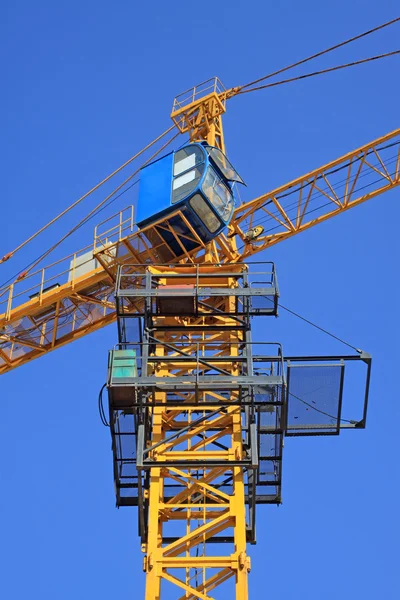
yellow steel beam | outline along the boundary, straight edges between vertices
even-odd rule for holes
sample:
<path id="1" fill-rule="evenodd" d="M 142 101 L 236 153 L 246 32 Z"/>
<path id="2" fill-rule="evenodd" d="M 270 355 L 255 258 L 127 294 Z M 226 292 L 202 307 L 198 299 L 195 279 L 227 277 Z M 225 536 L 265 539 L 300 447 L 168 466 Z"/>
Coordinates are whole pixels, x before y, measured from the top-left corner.
<path id="1" fill-rule="evenodd" d="M 32 290 L 28 290 L 18 296 L 18 288 L 11 286 L 2 293 L 3 305 L 7 303 L 7 309 L 0 317 L 0 375 L 46 353 L 60 347 L 108 324 L 115 320 L 115 305 L 107 299 L 113 295 L 114 284 L 102 268 L 97 268 L 48 292 L 42 292 L 38 296 L 13 307 L 14 302 L 27 297 Z M 90 297 L 86 294 L 79 295 L 86 290 L 96 288 L 98 288 L 97 296 Z M 81 311 L 84 305 L 86 311 Z"/>
<path id="2" fill-rule="evenodd" d="M 171 118 L 181 133 L 189 133 L 191 141 L 207 141 L 210 145 L 218 147 L 225 153 L 225 148 L 222 124 L 222 116 L 226 110 L 226 105 L 225 91 L 217 78 L 204 82 L 208 85 L 194 87 L 175 98 Z"/>
<path id="3" fill-rule="evenodd" d="M 222 569 L 203 583 L 195 588 L 195 592 L 188 595 L 186 594 L 178 599 L 181 600 L 194 600 L 198 597 L 197 592 L 203 592 L 206 588 L 207 592 L 209 592 L 226 581 L 228 579 L 234 575 L 234 571 L 229 568 Z"/>
<path id="4" fill-rule="evenodd" d="M 92 250 L 100 266 L 78 276 L 79 272 L 76 267 L 78 253 L 46 267 L 0 290 L 0 375 L 101 328 L 115 321 L 116 317 L 114 298 L 115 278 L 119 264 L 157 263 L 163 261 L 158 254 L 166 242 L 156 240 L 158 222 L 140 231 L 136 231 L 123 238 L 119 236 L 116 242 L 101 246 L 95 244 Z M 204 247 L 196 232 L 192 229 L 193 238 L 198 244 L 197 248 Z M 154 241 L 153 246 L 146 237 L 147 235 Z M 171 217 L 182 214 L 177 210 Z M 53 275 L 56 268 L 58 275 Z M 84 305 L 86 312 L 81 311 Z"/>
<path id="5" fill-rule="evenodd" d="M 156 465 L 150 468 L 148 535 L 145 546 L 146 600 L 159 600 L 162 596 L 163 582 L 176 588 L 174 597 L 212 599 L 211 592 L 231 578 L 235 580 L 235 600 L 244 600 L 248 598 L 247 579 L 250 563 L 246 553 L 246 530 L 244 480 L 244 469 L 231 464 L 243 458 L 242 419 L 240 407 L 230 405 L 226 397 L 221 397 L 221 410 L 217 414 L 215 405 L 182 406 L 168 407 L 165 392 L 155 391 L 155 405 L 152 409 L 152 445 L 159 444 L 150 454 Z M 236 355 L 234 344 L 243 341 L 241 332 L 227 330 L 216 334 L 206 332 L 207 326 L 203 321 L 204 339 L 200 346 L 210 348 L 208 335 L 215 341 L 215 354 L 220 355 L 222 351 Z M 176 540 L 162 544 L 164 529 L 170 522 L 186 524 L 185 533 L 180 527 Z M 225 550 L 225 555 L 214 556 L 208 541 L 223 532 L 228 540 L 232 535 L 233 543 L 221 543 L 220 548 Z M 164 361 L 158 364 L 157 376 L 161 378 L 174 377 L 175 364 Z M 161 358 L 166 350 L 163 342 L 171 339 L 167 332 L 159 330 L 154 355 Z M 221 278 L 212 279 L 212 285 L 228 288 L 234 284 L 234 278 L 223 275 L 228 267 L 221 267 Z M 182 489 L 172 497 L 166 498 L 166 481 L 176 483 Z M 232 490 L 223 491 L 218 488 L 221 477 L 232 476 Z M 227 450 L 210 450 L 210 444 L 223 435 Z M 226 367 L 233 376 L 238 375 L 238 361 L 226 361 Z M 171 440 L 167 439 L 171 431 L 187 427 L 191 422 L 194 426 Z M 196 467 L 177 467 L 167 463 L 177 461 L 195 461 Z M 218 458 L 225 466 L 206 467 L 206 460 Z M 226 310 L 231 310 L 235 299 L 228 297 L 224 299 Z M 214 415 L 196 424 L 199 412 L 205 417 L 208 411 Z M 191 272 L 195 285 L 197 269 L 192 266 L 186 270 Z M 182 370 L 183 374 L 194 367 L 193 363 L 187 362 Z M 156 330 L 158 324 L 165 324 L 161 317 L 152 324 Z M 182 339 L 186 332 L 176 332 L 176 340 Z M 239 264 L 228 269 L 240 272 Z M 178 320 L 169 319 L 169 325 L 177 324 Z M 191 327 L 190 318 L 187 318 L 187 328 Z M 200 267 L 205 274 L 209 267 Z M 198 435 L 204 436 L 202 442 L 198 441 Z M 206 358 L 212 364 L 212 355 Z M 213 398 L 218 398 L 218 394 L 213 392 Z"/>
<path id="6" fill-rule="evenodd" d="M 385 192 L 395 188 L 400 184 L 400 128 L 395 130 L 317 169 L 249 202 L 244 203 L 235 210 L 229 229 L 231 244 L 230 253 L 235 252 L 238 242 L 242 243 L 241 249 L 236 251 L 235 260 L 241 261 L 256 253 L 325 221 Z M 252 240 L 247 237 L 247 232 L 260 223 L 268 223 L 271 231 Z M 225 260 L 232 260 L 225 253 L 220 247 L 220 257 Z M 290 205 L 290 215 L 284 205 Z M 337 179 L 339 172 L 341 178 L 338 184 Z M 320 208 L 316 210 L 316 199 Z"/>

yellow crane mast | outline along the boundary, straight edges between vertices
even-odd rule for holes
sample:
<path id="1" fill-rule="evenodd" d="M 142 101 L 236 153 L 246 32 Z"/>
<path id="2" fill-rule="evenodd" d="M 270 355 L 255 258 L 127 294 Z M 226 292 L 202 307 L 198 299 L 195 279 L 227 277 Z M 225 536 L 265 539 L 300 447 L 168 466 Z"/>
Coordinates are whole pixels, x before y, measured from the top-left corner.
<path id="1" fill-rule="evenodd" d="M 174 585 L 176 598 L 212 598 L 212 591 L 230 578 L 234 580 L 235 597 L 242 600 L 248 598 L 247 575 L 251 563 L 246 554 L 246 543 L 251 533 L 246 530 L 246 490 L 243 466 L 250 467 L 255 458 L 244 453 L 242 436 L 243 388 L 247 383 L 247 411 L 250 408 L 249 377 L 243 374 L 247 328 L 248 315 L 238 305 L 246 291 L 239 283 L 248 275 L 243 265 L 199 266 L 121 268 L 116 291 L 120 330 L 130 332 L 129 321 L 141 315 L 146 324 L 142 343 L 129 344 L 129 334 L 121 334 L 119 346 L 110 353 L 109 395 L 110 399 L 110 420 L 114 449 L 114 473 L 119 505 L 138 505 L 146 581 L 146 600 L 161 598 L 161 582 Z M 135 463 L 138 469 L 137 479 L 133 479 L 127 438 L 137 440 Z M 217 549 L 216 554 L 210 551 L 210 544 Z M 134 364 L 140 365 L 140 372 L 135 371 Z M 273 314 L 275 309 L 267 307 L 268 313 Z"/>

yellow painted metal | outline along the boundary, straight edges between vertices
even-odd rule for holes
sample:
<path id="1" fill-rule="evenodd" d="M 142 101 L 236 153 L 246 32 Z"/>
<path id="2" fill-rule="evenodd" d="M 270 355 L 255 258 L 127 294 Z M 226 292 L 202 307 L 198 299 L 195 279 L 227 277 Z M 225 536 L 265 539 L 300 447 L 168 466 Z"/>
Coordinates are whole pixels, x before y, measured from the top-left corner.
<path id="1" fill-rule="evenodd" d="M 134 230 L 132 213 L 126 218 L 117 217 L 117 226 L 107 225 L 105 232 L 97 232 L 94 245 L 66 258 L 0 290 L 0 375 L 102 327 L 116 320 L 113 296 L 116 273 L 119 264 L 176 262 L 181 261 L 200 263 L 229 263 L 240 262 L 260 251 L 355 207 L 364 202 L 400 185 L 400 128 L 389 133 L 297 179 L 237 208 L 230 226 L 228 236 L 222 234 L 206 248 L 187 221 L 190 235 L 197 245 L 195 250 L 177 256 L 161 237 L 157 229 L 157 223 L 140 231 Z M 245 232 L 264 218 L 272 219 L 277 226 L 273 233 L 248 241 Z M 97 257 L 97 267 L 77 277 L 76 261 L 90 250 Z M 324 211 L 316 218 L 313 213 L 307 214 L 313 192 L 319 191 L 324 199 Z M 282 196 L 292 192 L 297 211 L 292 219 L 282 207 Z M 345 192 L 341 198 L 330 183 L 332 175 L 338 169 L 343 169 L 342 185 Z M 363 178 L 373 173 L 375 185 L 367 191 L 363 189 Z M 394 149 L 390 164 L 380 148 L 389 145 Z M 159 225 L 169 228 L 169 222 L 160 220 Z M 174 215 L 184 216 L 178 210 Z"/>
<path id="2" fill-rule="evenodd" d="M 245 244 L 240 253 L 240 259 L 243 260 L 256 253 L 325 221 L 385 192 L 397 187 L 400 183 L 400 128 L 399 128 L 333 161 L 274 190 L 236 208 L 229 229 L 229 237 L 234 236 Z M 272 233 L 258 236 L 254 241 L 247 241 L 246 232 L 260 222 L 267 220 L 271 223 Z M 279 201 L 290 194 L 291 204 L 296 206 L 295 216 L 289 217 Z M 315 193 L 320 196 L 324 206 L 316 216 L 311 203 Z M 332 183 L 332 177 L 340 171 L 344 173 L 340 185 L 343 193 L 339 194 Z M 365 191 L 363 185 L 372 175 L 374 180 Z M 389 157 L 382 152 L 393 147 L 393 154 Z"/>
<path id="3" fill-rule="evenodd" d="M 222 116 L 226 110 L 226 92 L 218 78 L 213 78 L 184 92 L 175 98 L 171 115 L 173 121 L 181 133 L 189 133 L 191 141 L 202 141 L 206 140 L 210 145 L 218 147 L 225 153 L 225 148 L 222 124 Z"/>
<path id="4" fill-rule="evenodd" d="M 168 221 L 162 220 L 140 231 L 134 229 L 132 209 L 128 211 L 129 218 L 120 217 L 126 210 L 114 215 L 116 225 L 106 222 L 105 229 L 96 231 L 93 245 L 33 273 L 21 280 L 0 290 L 0 374 L 4 373 L 115 321 L 114 287 L 118 266 L 122 264 L 176 262 L 180 259 L 195 260 L 187 253 L 177 256 L 161 237 L 156 227 L 169 226 Z M 177 210 L 168 218 L 172 219 L 177 215 L 187 222 L 190 237 L 196 244 L 197 251 L 206 247 L 181 212 Z"/>
<path id="5" fill-rule="evenodd" d="M 234 582 L 232 591 L 236 600 L 248 600 L 248 573 L 250 569 L 250 560 L 246 553 L 246 527 L 244 473 L 243 468 L 230 464 L 243 458 L 242 425 L 241 406 L 235 405 L 229 406 L 229 402 L 238 399 L 233 391 L 230 401 L 220 396 L 221 411 L 215 415 L 216 406 L 207 404 L 205 392 L 199 394 L 196 407 L 194 391 L 186 393 L 186 406 L 167 405 L 166 392 L 156 392 L 156 405 L 152 410 L 152 443 L 156 444 L 167 438 L 170 432 L 190 424 L 201 414 L 212 416 L 172 440 L 159 445 L 150 457 L 158 463 L 150 472 L 148 537 L 143 549 L 145 553 L 144 568 L 146 575 L 146 600 L 160 600 L 164 584 L 175 586 L 174 597 L 184 600 L 197 598 L 208 600 L 221 596 L 214 596 L 214 590 L 232 578 Z M 243 339 L 242 333 L 228 328 L 221 332 L 207 331 L 208 325 L 215 324 L 215 318 L 185 317 L 185 330 L 175 334 L 164 331 L 165 326 L 183 325 L 182 319 L 159 317 L 153 325 L 156 332 L 158 324 L 164 327 L 157 334 L 158 343 L 153 353 L 163 357 L 164 346 L 161 342 L 172 344 L 181 338 L 186 340 L 185 352 L 190 356 L 196 347 L 206 354 L 208 367 L 204 367 L 205 371 L 214 367 L 221 368 L 221 362 L 213 362 L 213 356 L 220 358 L 224 350 L 233 357 Z M 158 363 L 157 376 L 170 377 L 191 372 L 196 364 L 196 357 L 182 364 L 181 360 Z M 205 286 L 234 288 L 235 278 L 225 276 L 223 266 L 220 277 L 201 280 Z M 175 540 L 162 544 L 163 537 L 171 522 L 182 525 Z M 211 551 L 210 539 L 218 535 L 231 536 L 233 540 L 218 544 L 218 555 Z M 180 483 L 183 489 L 167 500 L 165 481 Z M 231 493 L 226 493 L 218 488 L 221 478 L 230 475 L 234 478 Z M 191 342 L 194 326 L 201 324 L 203 329 L 202 339 Z M 193 280 L 184 278 L 185 285 L 196 285 L 196 267 L 188 268 L 184 272 L 193 274 Z M 180 468 L 169 464 L 178 461 L 195 461 L 196 467 Z M 234 376 L 238 374 L 238 364 L 232 361 L 222 364 Z M 211 450 L 210 445 L 221 438 L 226 449 Z M 233 309 L 234 298 L 223 298 L 226 312 Z M 217 459 L 226 466 L 205 467 L 205 461 Z M 150 268 L 158 274 L 173 272 L 172 268 Z M 199 267 L 203 275 L 210 269 L 215 275 L 215 267 Z M 210 357 L 211 341 L 215 346 Z M 160 286 L 168 281 L 160 279 Z M 229 266 L 230 273 L 236 267 Z M 219 395 L 213 392 L 213 400 Z M 178 278 L 173 281 L 179 286 Z M 243 269 L 238 265 L 238 273 Z M 221 303 L 221 298 L 214 301 Z"/>

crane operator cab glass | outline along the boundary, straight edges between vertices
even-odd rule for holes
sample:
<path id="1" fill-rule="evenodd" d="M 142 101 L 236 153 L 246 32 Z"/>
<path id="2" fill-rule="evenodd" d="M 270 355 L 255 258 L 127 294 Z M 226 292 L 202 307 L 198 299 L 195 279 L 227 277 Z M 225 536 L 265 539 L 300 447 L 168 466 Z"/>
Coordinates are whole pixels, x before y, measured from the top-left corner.
<path id="1" fill-rule="evenodd" d="M 233 189 L 234 182 L 245 183 L 219 148 L 199 143 L 192 143 L 146 166 L 141 170 L 137 216 L 137 225 L 141 229 L 166 218 L 169 227 L 157 227 L 157 232 L 169 246 L 177 257 L 183 254 L 182 244 L 187 252 L 200 246 L 193 234 L 193 230 L 203 243 L 207 243 L 216 237 L 227 225 L 232 217 L 235 201 Z"/>

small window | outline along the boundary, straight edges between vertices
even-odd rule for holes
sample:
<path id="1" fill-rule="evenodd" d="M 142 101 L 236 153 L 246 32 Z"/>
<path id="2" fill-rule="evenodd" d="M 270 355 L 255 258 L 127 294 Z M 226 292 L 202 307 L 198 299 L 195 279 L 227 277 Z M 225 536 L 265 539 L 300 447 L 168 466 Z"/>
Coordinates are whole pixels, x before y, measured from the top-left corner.
<path id="1" fill-rule="evenodd" d="M 190 205 L 195 212 L 211 233 L 215 233 L 222 224 L 204 199 L 200 194 L 196 194 L 189 202 Z"/>
<path id="2" fill-rule="evenodd" d="M 204 156 L 203 152 L 201 148 L 197 146 L 192 145 L 181 149 L 175 153 L 174 158 L 174 164 L 173 173 L 174 177 L 179 175 L 201 163 L 204 162 Z"/>
<path id="3" fill-rule="evenodd" d="M 193 192 L 198 185 L 201 178 L 204 172 L 205 166 L 205 155 L 202 147 L 194 145 L 190 145 L 181 149 L 174 154 L 172 193 L 172 198 L 171 203 L 174 204 L 182 200 L 192 192 Z"/>
<path id="4" fill-rule="evenodd" d="M 199 182 L 202 177 L 205 165 L 200 165 L 200 167 L 196 167 L 178 176 L 173 179 L 172 190 L 172 205 L 182 200 L 192 192 L 198 186 Z"/>

